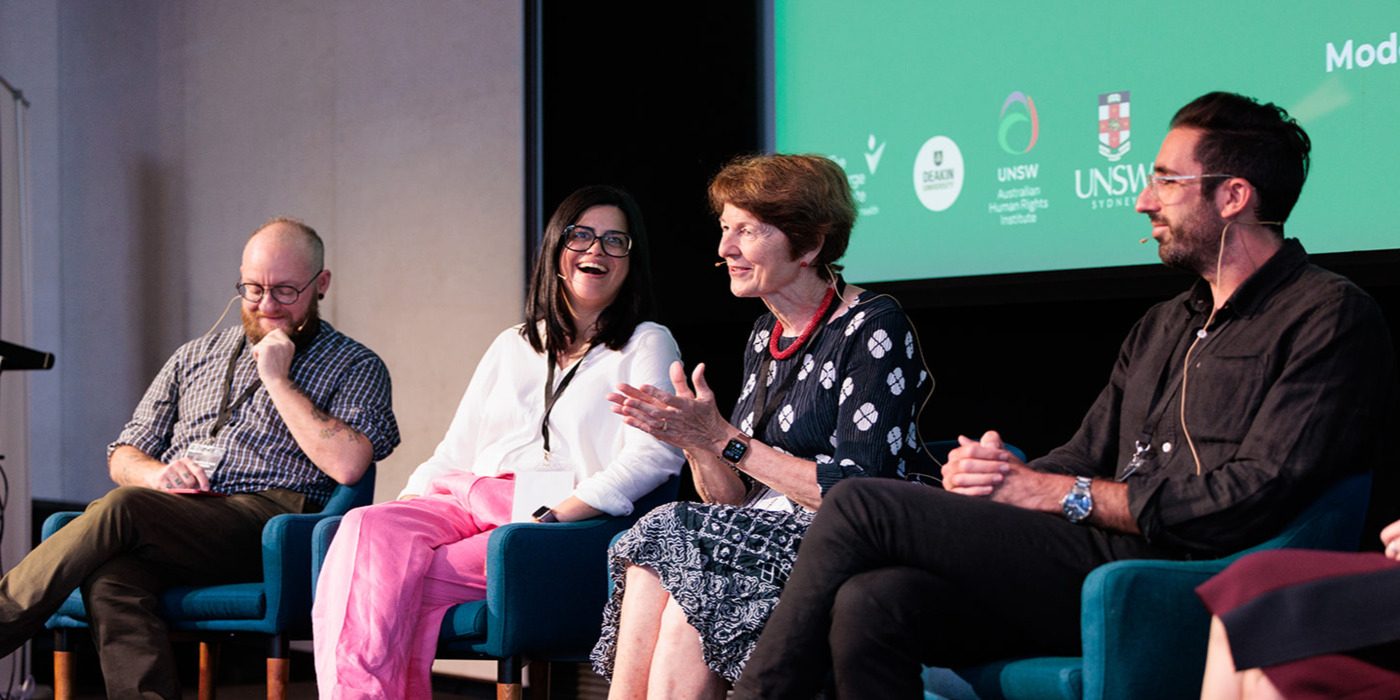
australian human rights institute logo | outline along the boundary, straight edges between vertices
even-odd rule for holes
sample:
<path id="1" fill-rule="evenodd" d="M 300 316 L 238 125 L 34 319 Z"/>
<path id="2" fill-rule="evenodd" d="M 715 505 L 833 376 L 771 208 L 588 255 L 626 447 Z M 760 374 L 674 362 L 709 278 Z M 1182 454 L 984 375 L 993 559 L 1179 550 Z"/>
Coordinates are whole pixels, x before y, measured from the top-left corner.
<path id="1" fill-rule="evenodd" d="M 1034 147 L 1038 139 L 1039 125 L 1038 115 L 1033 98 L 1019 91 L 1009 93 L 1002 105 L 999 118 L 998 143 L 1004 152 L 1014 155 L 1028 154 Z"/>
<path id="2" fill-rule="evenodd" d="M 1130 124 L 1129 91 L 1100 94 L 1098 98 L 1098 125 L 1099 153 L 1110 162 L 1117 162 L 1130 151 Z"/>

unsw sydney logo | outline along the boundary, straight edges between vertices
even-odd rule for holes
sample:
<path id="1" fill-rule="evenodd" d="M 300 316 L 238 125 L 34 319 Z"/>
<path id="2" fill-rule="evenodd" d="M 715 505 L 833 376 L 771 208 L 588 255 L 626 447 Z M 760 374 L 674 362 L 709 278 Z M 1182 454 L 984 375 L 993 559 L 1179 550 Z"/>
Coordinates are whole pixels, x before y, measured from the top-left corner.
<path id="1" fill-rule="evenodd" d="M 1150 164 L 1120 162 L 1131 149 L 1131 128 L 1130 91 L 1125 90 L 1100 94 L 1097 103 L 1097 153 L 1113 165 L 1075 169 L 1075 195 L 1093 210 L 1133 207 L 1138 193 L 1145 184 L 1150 172 Z"/>

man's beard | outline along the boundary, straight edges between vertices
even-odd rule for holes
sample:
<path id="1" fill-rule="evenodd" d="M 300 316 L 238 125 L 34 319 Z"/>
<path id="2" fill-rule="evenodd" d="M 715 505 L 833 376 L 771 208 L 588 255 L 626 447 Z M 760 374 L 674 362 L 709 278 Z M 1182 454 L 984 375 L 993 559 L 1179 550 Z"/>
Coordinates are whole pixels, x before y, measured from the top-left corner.
<path id="1" fill-rule="evenodd" d="M 1167 240 L 1159 245 L 1159 255 L 1163 263 L 1172 267 L 1203 276 L 1214 272 L 1221 246 L 1220 234 L 1226 223 L 1207 209 L 1199 209 L 1175 223 L 1165 219 L 1156 219 L 1168 224 L 1169 234 Z"/>
<path id="2" fill-rule="evenodd" d="M 313 296 L 309 304 L 304 318 L 287 331 L 287 335 L 299 348 L 304 346 L 319 331 L 319 299 Z M 271 331 L 264 331 L 258 321 L 256 310 L 251 311 L 245 306 L 241 311 L 242 324 L 245 334 L 252 344 L 257 344 Z"/>

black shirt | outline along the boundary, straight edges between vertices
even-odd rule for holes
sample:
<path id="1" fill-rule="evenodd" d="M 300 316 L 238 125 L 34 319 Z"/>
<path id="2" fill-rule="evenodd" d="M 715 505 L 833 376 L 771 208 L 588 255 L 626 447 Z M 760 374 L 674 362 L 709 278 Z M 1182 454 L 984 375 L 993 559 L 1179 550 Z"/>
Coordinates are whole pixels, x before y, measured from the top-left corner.
<path id="1" fill-rule="evenodd" d="M 1277 253 L 1241 285 L 1216 315 L 1208 334 L 1193 350 L 1187 380 L 1185 421 L 1200 458 L 1199 476 L 1182 428 L 1180 411 L 1183 359 L 1213 306 L 1209 287 L 1203 279 L 1182 295 L 1153 307 L 1128 335 L 1109 381 L 1070 442 L 1030 464 L 1038 470 L 1126 480 L 1131 513 L 1149 542 L 1173 549 L 1219 554 L 1250 546 L 1272 536 L 1314 496 L 1339 476 L 1379 466 L 1381 443 L 1396 395 L 1395 363 L 1389 333 L 1376 302 L 1348 280 L 1309 263 L 1302 245 L 1290 238 Z M 1139 441 L 1148 446 L 1143 465 L 1124 478 Z"/>

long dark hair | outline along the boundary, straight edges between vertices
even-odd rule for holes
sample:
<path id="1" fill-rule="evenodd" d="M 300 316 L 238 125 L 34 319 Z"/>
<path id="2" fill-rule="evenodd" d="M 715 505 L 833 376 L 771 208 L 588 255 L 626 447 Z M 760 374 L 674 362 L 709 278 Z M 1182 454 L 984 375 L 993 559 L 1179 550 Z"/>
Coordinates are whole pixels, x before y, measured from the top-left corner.
<path id="1" fill-rule="evenodd" d="M 575 222 L 591 207 L 611 205 L 620 209 L 626 218 L 632 245 L 629 255 L 629 270 L 616 298 L 599 316 L 594 342 L 615 350 L 625 347 L 637 325 L 654 317 L 648 243 L 640 208 L 632 197 L 624 191 L 610 186 L 594 185 L 577 189 L 560 203 L 547 225 L 532 272 L 526 307 L 526 322 L 520 332 L 537 352 L 562 353 L 582 329 L 575 329 L 559 274 L 559 265 L 564 239 L 564 229 Z M 543 321 L 544 333 L 539 332 Z"/>

